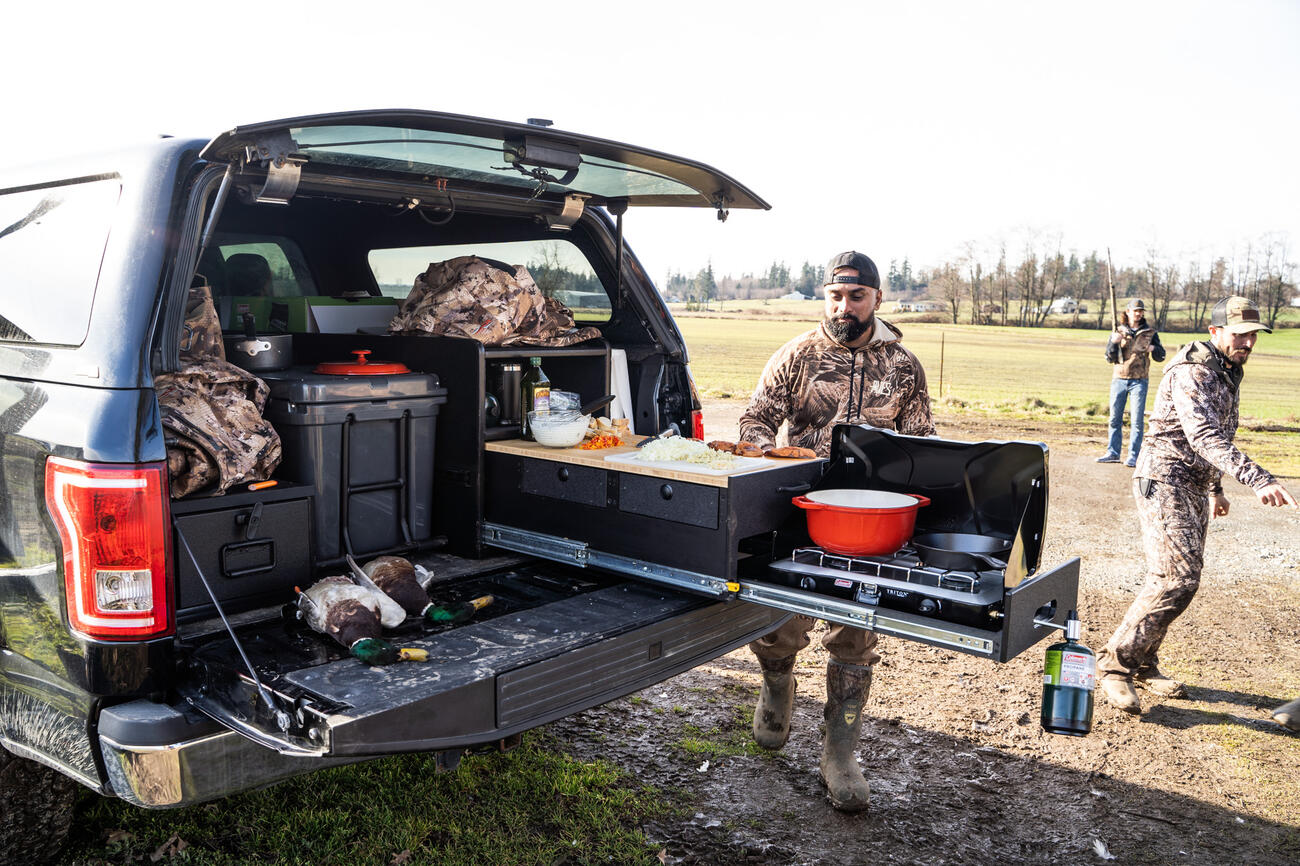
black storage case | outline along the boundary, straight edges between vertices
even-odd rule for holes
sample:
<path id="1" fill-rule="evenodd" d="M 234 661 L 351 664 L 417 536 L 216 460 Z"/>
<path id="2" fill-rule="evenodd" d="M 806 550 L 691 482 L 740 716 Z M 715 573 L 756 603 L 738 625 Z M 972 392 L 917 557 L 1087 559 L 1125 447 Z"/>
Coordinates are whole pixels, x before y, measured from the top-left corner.
<path id="1" fill-rule="evenodd" d="M 188 498 L 171 502 L 177 581 L 177 608 L 185 619 L 211 615 L 215 610 L 212 594 L 226 611 L 239 611 L 266 603 L 280 603 L 292 597 L 293 587 L 311 584 L 311 498 L 316 490 L 311 485 L 280 484 L 257 492 L 241 491 L 222 496 Z"/>
<path id="2" fill-rule="evenodd" d="M 271 392 L 265 415 L 281 436 L 284 457 L 277 477 L 314 485 L 314 556 L 317 566 L 339 564 L 345 553 L 370 555 L 410 551 L 429 544 L 434 539 L 433 500 L 434 457 L 437 415 L 448 396 L 436 375 L 416 373 L 385 375 L 333 375 L 313 373 L 308 367 L 263 374 Z"/>

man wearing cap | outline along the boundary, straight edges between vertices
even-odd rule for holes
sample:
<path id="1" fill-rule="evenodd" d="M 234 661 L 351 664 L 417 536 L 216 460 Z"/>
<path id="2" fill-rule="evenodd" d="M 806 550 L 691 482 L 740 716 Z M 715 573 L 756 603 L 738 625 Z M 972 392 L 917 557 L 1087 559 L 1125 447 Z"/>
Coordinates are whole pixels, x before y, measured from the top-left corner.
<path id="1" fill-rule="evenodd" d="M 1128 302 L 1124 316 L 1125 322 L 1117 325 L 1108 342 L 1105 357 L 1114 366 L 1110 395 L 1109 438 L 1107 452 L 1096 460 L 1100 463 L 1117 463 L 1120 459 L 1123 419 L 1127 402 L 1131 402 L 1131 429 L 1128 455 L 1125 466 L 1134 467 L 1142 444 L 1144 432 L 1144 417 L 1151 360 L 1163 361 L 1166 353 L 1155 330 L 1146 323 L 1142 299 L 1133 299 Z"/>
<path id="2" fill-rule="evenodd" d="M 850 251 L 833 257 L 825 270 L 824 322 L 780 347 L 765 366 L 756 389 L 740 421 L 740 439 L 766 449 L 775 448 L 778 429 L 786 422 L 788 445 L 807 448 L 826 458 L 830 452 L 832 427 L 840 423 L 865 423 L 910 435 L 929 436 L 935 433 L 925 375 L 917 358 L 901 344 L 900 330 L 875 316 L 882 297 L 878 269 L 868 256 Z M 845 811 L 861 811 L 868 807 L 869 787 L 854 756 L 876 655 L 877 634 L 858 628 L 832 623 L 821 641 L 831 656 L 826 672 L 825 739 L 819 768 L 833 807 Z M 750 644 L 763 672 L 762 688 L 753 723 L 754 740 L 765 749 L 780 749 L 789 737 L 796 685 L 793 670 L 796 654 L 808 645 L 815 619 L 800 614 L 772 633 Z"/>
<path id="3" fill-rule="evenodd" d="M 1188 343 L 1166 367 L 1153 407 L 1150 431 L 1134 472 L 1134 492 L 1147 561 L 1146 584 L 1097 658 L 1102 695 L 1116 708 L 1135 715 L 1142 711 L 1135 686 L 1162 697 L 1179 697 L 1186 693 L 1182 684 L 1159 671 L 1157 653 L 1170 625 L 1188 607 L 1199 585 L 1208 520 L 1228 515 L 1229 505 L 1220 480 L 1225 473 L 1252 489 L 1262 504 L 1298 508 L 1296 498 L 1269 473 L 1233 445 L 1238 419 L 1239 393 L 1245 366 L 1260 331 L 1272 333 L 1260 320 L 1257 305 L 1243 297 L 1229 297 L 1219 302 L 1211 311 L 1210 340 Z"/>

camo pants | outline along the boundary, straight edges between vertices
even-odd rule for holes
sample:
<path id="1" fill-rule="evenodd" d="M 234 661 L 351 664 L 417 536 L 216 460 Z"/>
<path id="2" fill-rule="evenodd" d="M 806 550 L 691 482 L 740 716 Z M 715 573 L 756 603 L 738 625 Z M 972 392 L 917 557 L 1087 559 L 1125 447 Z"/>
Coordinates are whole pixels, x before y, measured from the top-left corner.
<path id="1" fill-rule="evenodd" d="M 873 650 L 879 639 L 875 632 L 841 624 L 832 623 L 821 641 L 834 661 L 849 665 L 870 666 L 879 661 L 881 657 Z M 792 657 L 811 643 L 809 633 L 817 621 L 813 617 L 796 615 L 776 630 L 750 643 L 749 647 L 759 659 L 772 661 Z"/>
<path id="2" fill-rule="evenodd" d="M 1098 676 L 1125 677 L 1157 667 L 1157 653 L 1170 625 L 1190 604 L 1199 586 L 1209 514 L 1209 499 L 1205 491 L 1152 481 L 1149 495 L 1142 495 L 1140 479 L 1134 479 L 1134 491 L 1146 557 L 1147 573 L 1145 586 L 1133 602 L 1118 628 L 1098 655 Z"/>

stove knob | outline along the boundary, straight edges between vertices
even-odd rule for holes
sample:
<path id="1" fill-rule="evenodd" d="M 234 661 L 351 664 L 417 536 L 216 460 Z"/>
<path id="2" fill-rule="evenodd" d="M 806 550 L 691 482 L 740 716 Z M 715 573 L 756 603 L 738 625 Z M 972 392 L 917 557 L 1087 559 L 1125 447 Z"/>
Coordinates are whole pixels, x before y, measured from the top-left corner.
<path id="1" fill-rule="evenodd" d="M 940 605 L 938 601 L 934 599 L 926 598 L 920 601 L 917 609 L 919 614 L 928 615 L 934 615 L 938 613 L 940 609 Z"/>
<path id="2" fill-rule="evenodd" d="M 809 576 L 804 576 L 800 581 L 800 587 L 805 590 L 814 591 L 816 590 L 816 580 Z"/>

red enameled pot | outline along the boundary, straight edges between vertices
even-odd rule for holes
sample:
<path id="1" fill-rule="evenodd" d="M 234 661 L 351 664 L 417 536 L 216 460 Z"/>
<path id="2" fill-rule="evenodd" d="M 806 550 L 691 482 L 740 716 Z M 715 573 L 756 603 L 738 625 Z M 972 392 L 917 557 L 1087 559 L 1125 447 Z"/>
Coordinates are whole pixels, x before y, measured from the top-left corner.
<path id="1" fill-rule="evenodd" d="M 929 498 L 920 495 L 871 490 L 838 489 L 817 491 L 793 498 L 793 504 L 805 510 L 809 535 L 814 543 L 831 552 L 848 555 L 880 555 L 893 553 L 912 537 L 918 508 L 930 504 Z"/>

